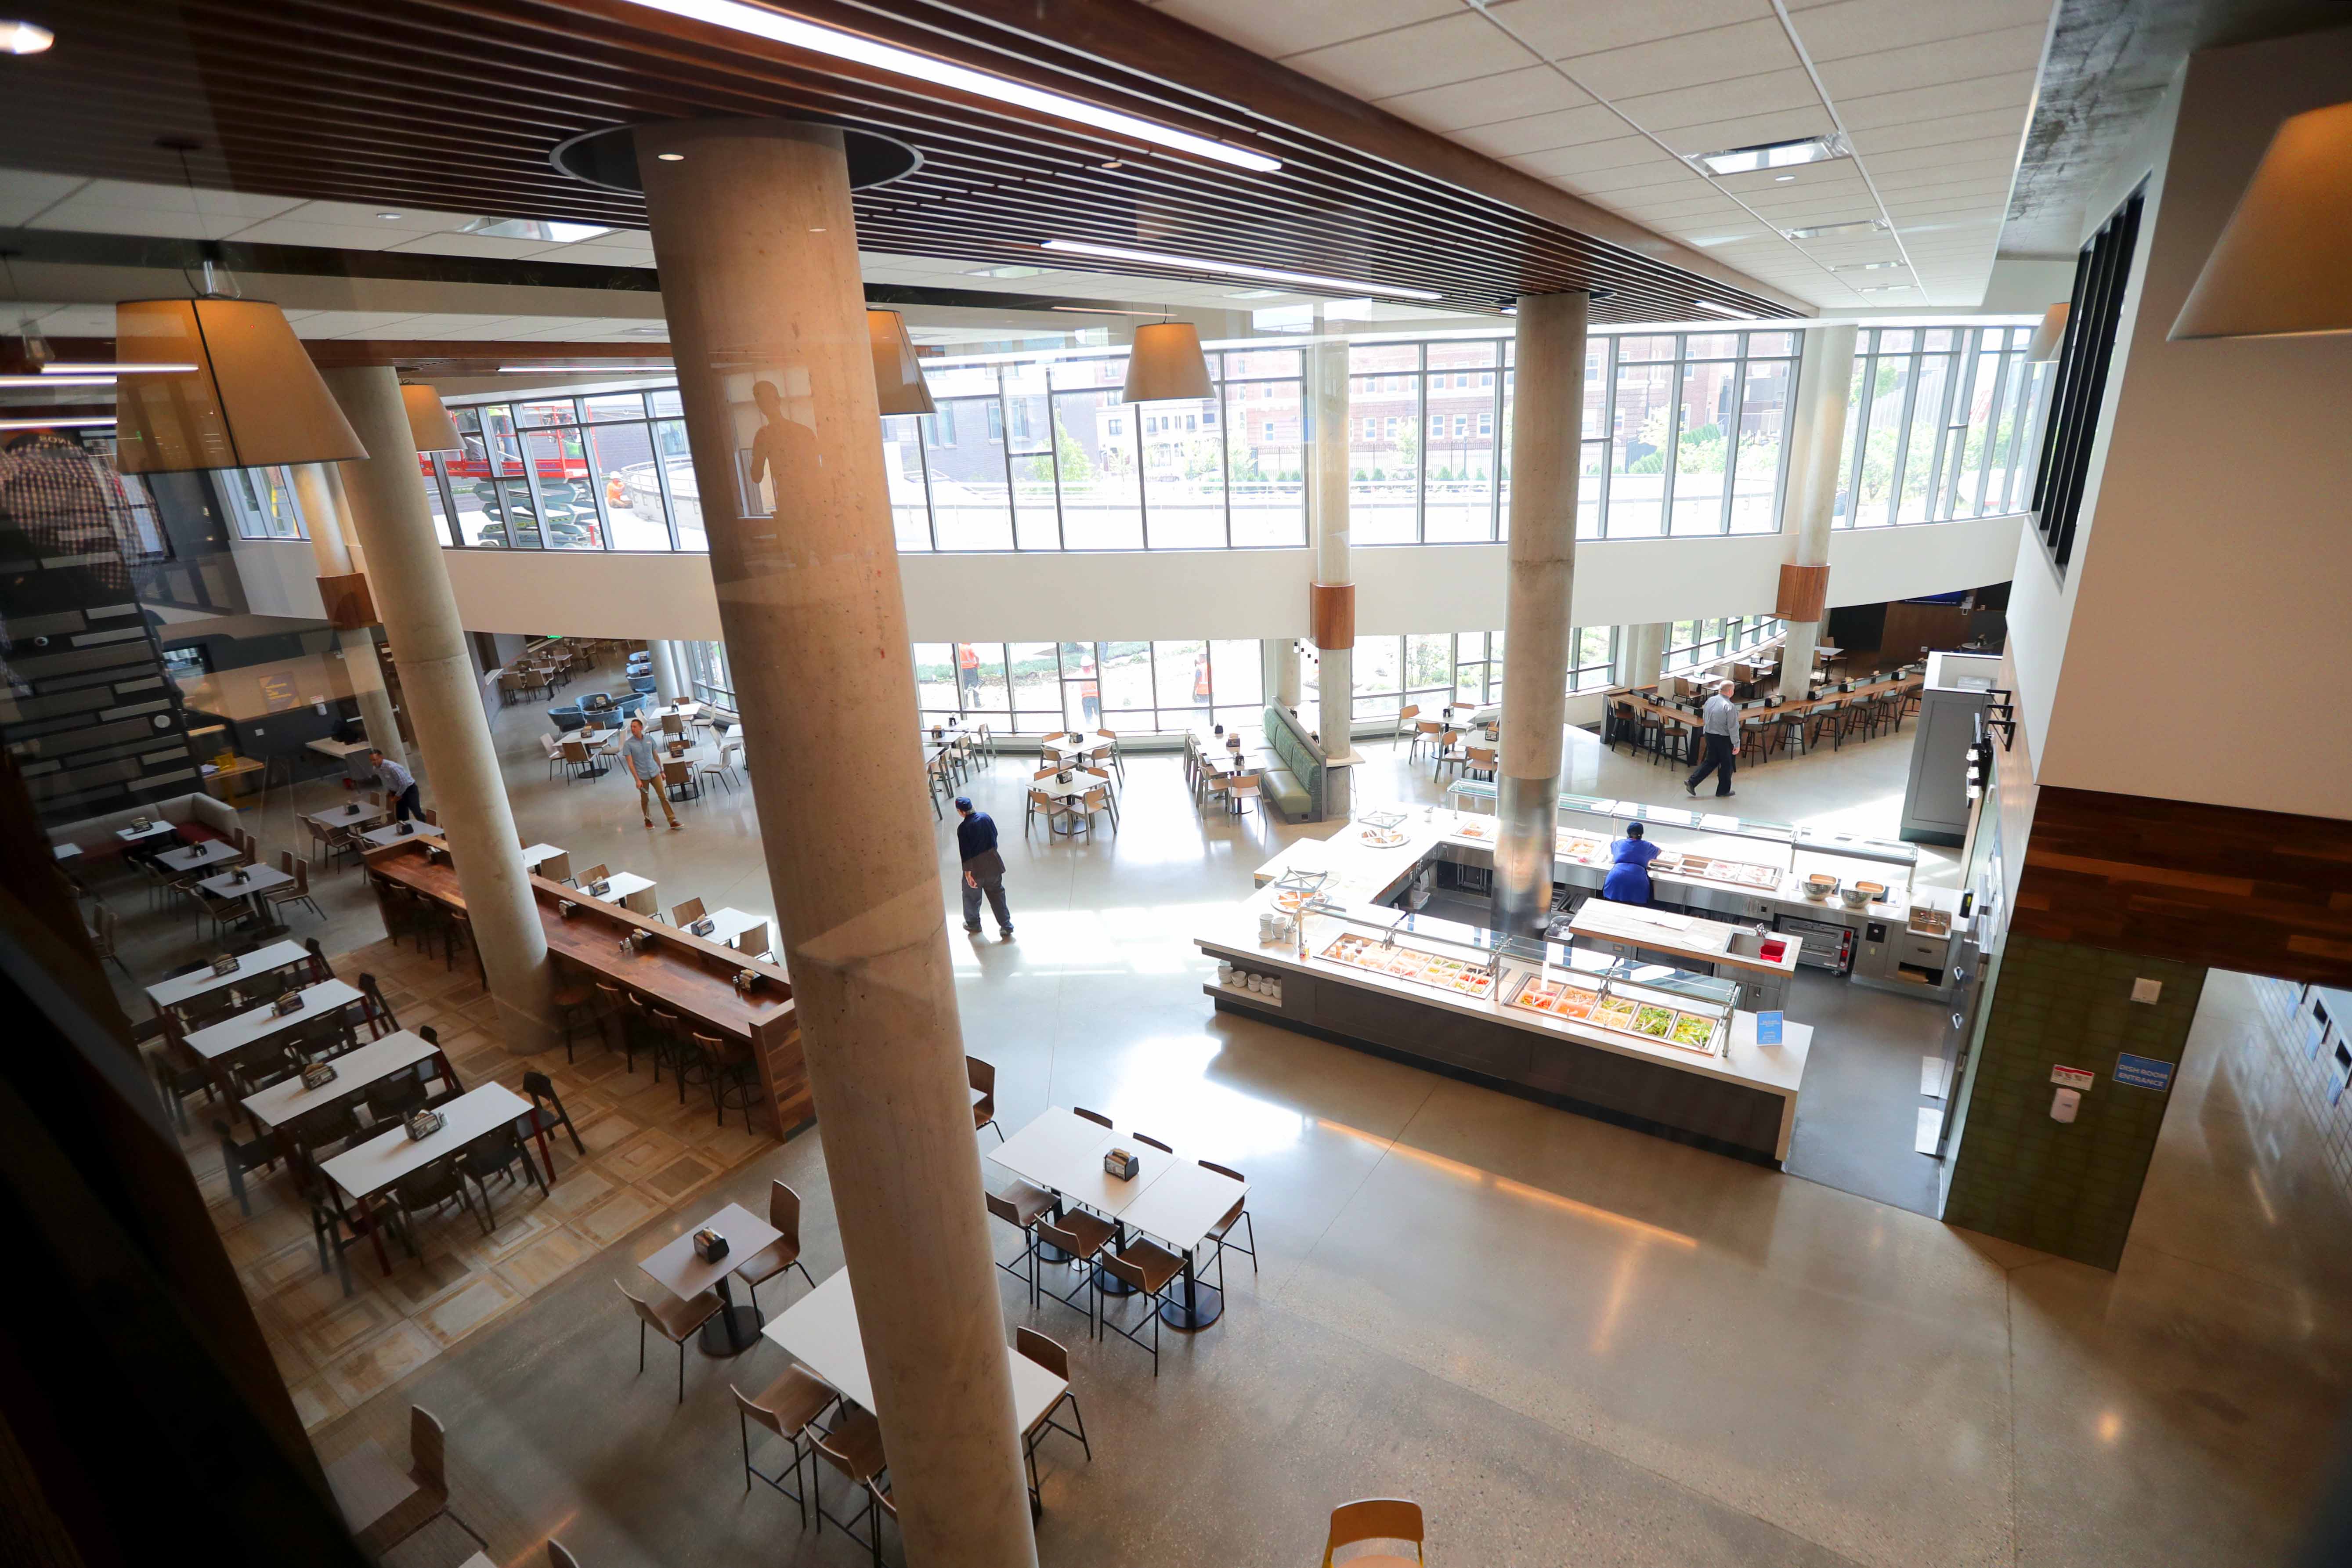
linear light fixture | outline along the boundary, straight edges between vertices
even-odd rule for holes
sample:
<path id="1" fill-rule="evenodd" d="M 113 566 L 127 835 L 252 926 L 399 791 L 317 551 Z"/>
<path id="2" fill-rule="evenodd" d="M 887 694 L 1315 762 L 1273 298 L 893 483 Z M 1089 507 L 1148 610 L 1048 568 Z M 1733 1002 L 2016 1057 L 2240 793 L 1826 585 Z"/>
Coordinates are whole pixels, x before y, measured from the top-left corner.
<path id="1" fill-rule="evenodd" d="M 47 28 L 28 21 L 0 21 L 0 54 L 24 56 L 43 53 L 54 44 L 54 34 Z"/>
<path id="2" fill-rule="evenodd" d="M 1883 232 L 1890 226 L 1882 219 L 1866 219 L 1828 225 L 1793 228 L 1784 231 L 1786 237 L 1794 240 L 1807 240 Z"/>
<path id="3" fill-rule="evenodd" d="M 191 363 L 142 363 L 51 361 L 41 365 L 41 374 L 49 376 L 97 377 L 111 379 L 122 374 L 193 374 L 200 367 Z"/>
<path id="4" fill-rule="evenodd" d="M 1043 249 L 1195 270 L 1357 293 L 1372 293 L 1432 301 L 1444 298 L 1440 292 L 1181 256 L 1056 238 L 1043 241 Z"/>
<path id="5" fill-rule="evenodd" d="M 1754 145 L 1694 155 L 1690 159 L 1711 175 L 1720 176 L 1789 168 L 1852 155 L 1843 136 L 1832 133 L 1794 140 Z"/>
<path id="6" fill-rule="evenodd" d="M 667 368 L 667 362 L 657 363 L 629 362 L 609 362 L 589 364 L 530 364 L 503 365 L 497 367 L 496 374 L 583 374 L 608 371 L 634 374 Z"/>
<path id="7" fill-rule="evenodd" d="M 1155 320 L 1164 319 L 1168 312 L 1108 308 L 1100 308 L 1059 304 L 1049 308 L 1055 310 L 1077 313 L 1121 315 L 1125 316 L 1146 317 Z"/>
<path id="8" fill-rule="evenodd" d="M 631 0 L 646 8 L 905 76 L 980 97 L 1088 125 L 1117 134 L 1255 172 L 1270 173 L 1283 166 L 1278 159 L 934 58 L 732 0 Z"/>
<path id="9" fill-rule="evenodd" d="M 48 418 L 27 418 L 0 419 L 0 431 L 15 431 L 50 428 L 96 428 L 115 426 L 117 421 L 115 416 L 62 416 Z"/>
<path id="10" fill-rule="evenodd" d="M 1697 300 L 1693 303 L 1696 310 L 1736 320 L 1751 321 L 1762 319 L 1754 313 L 1735 309 L 1714 301 Z"/>
<path id="11" fill-rule="evenodd" d="M 111 386 L 116 379 L 112 374 L 5 374 L 0 376 L 0 387 L 101 385 Z"/>
<path id="12" fill-rule="evenodd" d="M 1896 260 L 1883 260 L 1871 262 L 1838 264 L 1832 266 L 1830 269 L 1833 272 L 1874 271 L 1900 268 L 1906 264 Z"/>

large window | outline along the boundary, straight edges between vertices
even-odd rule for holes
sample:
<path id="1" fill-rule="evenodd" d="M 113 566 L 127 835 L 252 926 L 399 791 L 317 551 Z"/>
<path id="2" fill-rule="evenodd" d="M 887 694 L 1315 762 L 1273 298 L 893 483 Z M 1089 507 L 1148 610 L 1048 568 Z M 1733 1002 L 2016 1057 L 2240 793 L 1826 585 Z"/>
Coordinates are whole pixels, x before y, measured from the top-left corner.
<path id="1" fill-rule="evenodd" d="M 1107 728 L 1118 732 L 1174 731 L 1194 725 L 1258 723 L 1264 704 L 1260 644 L 1255 640 L 1192 639 L 1168 641 L 963 643 L 918 643 L 912 649 L 920 710 L 925 722 L 987 723 L 1001 733 L 1040 734 L 1067 728 Z"/>
<path id="2" fill-rule="evenodd" d="M 216 475 L 217 486 L 239 538 L 251 540 L 267 539 L 298 540 L 309 537 L 286 468 L 274 467 L 223 469 Z"/>
<path id="3" fill-rule="evenodd" d="M 667 551 L 706 548 L 677 394 L 668 388 L 650 394 L 635 391 L 472 405 L 452 408 L 462 446 L 457 452 L 419 455 L 422 476 L 434 513 L 452 543 L 481 548 Z"/>
<path id="4" fill-rule="evenodd" d="M 2027 495 L 2025 434 L 2033 412 L 2034 367 L 2025 359 L 2032 329 L 2016 327 L 1866 328 L 1858 335 L 1833 527 L 1873 527 L 1996 515 L 2021 510 Z"/>
<path id="5" fill-rule="evenodd" d="M 1781 634 L 1785 624 L 1775 616 L 1760 616 L 1672 622 L 1661 668 L 1669 673 L 1703 665 L 1758 645 Z"/>
<path id="6" fill-rule="evenodd" d="M 1353 653 L 1354 716 L 1360 721 L 1392 716 L 1410 704 L 1430 713 L 1448 704 L 1477 707 L 1500 702 L 1503 690 L 1503 632 L 1359 637 Z M 1601 689 L 1610 684 L 1617 628 L 1597 626 L 1575 630 L 1571 667 L 1564 676 L 1570 693 Z M 1311 661 L 1304 674 L 1303 700 L 1317 701 L 1318 672 Z"/>
<path id="7" fill-rule="evenodd" d="M 683 652 L 687 666 L 687 676 L 696 700 L 716 704 L 731 710 L 738 707 L 734 688 L 723 642 L 693 640 L 675 642 L 672 648 Z"/>
<path id="8" fill-rule="evenodd" d="M 1613 335 L 1591 339 L 1586 368 L 1579 538 L 1619 538 L 1772 532 L 1779 529 L 1790 394 L 1795 374 L 1798 334 L 1792 331 Z"/>
<path id="9" fill-rule="evenodd" d="M 2063 574 L 2069 563 L 2112 353 L 2119 332 L 2122 299 L 2128 283 L 2144 201 L 2144 189 L 2135 191 L 2080 251 L 2067 327 L 2059 354 L 2050 416 L 2040 454 L 2032 500 L 2036 527 L 2056 569 Z"/>

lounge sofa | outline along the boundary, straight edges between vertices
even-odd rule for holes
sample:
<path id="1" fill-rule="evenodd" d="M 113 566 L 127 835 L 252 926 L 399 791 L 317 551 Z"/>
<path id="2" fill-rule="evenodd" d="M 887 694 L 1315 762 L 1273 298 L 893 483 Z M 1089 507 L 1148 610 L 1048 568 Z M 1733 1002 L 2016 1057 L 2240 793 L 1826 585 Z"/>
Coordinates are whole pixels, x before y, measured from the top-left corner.
<path id="1" fill-rule="evenodd" d="M 130 847 L 115 835 L 140 816 L 173 823 L 182 842 L 192 843 L 226 837 L 240 821 L 233 807 L 205 793 L 195 792 L 51 827 L 46 831 L 52 845 L 72 843 L 80 847 L 82 863 L 120 858 Z"/>
<path id="2" fill-rule="evenodd" d="M 575 703 L 549 708 L 546 712 L 559 735 L 583 730 L 589 715 L 593 713 L 601 725 L 624 723 L 645 705 L 648 699 L 639 692 L 615 698 L 608 692 L 587 693 Z"/>

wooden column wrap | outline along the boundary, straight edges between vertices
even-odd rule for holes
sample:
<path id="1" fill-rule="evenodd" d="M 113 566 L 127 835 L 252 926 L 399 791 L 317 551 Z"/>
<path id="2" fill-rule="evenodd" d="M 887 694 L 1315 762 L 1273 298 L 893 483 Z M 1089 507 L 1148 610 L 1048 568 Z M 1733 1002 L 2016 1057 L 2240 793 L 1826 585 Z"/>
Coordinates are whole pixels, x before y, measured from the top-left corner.
<path id="1" fill-rule="evenodd" d="M 1313 640 L 1319 650 L 1345 650 L 1353 648 L 1355 638 L 1355 584 L 1312 584 L 1310 587 L 1310 607 Z"/>
<path id="2" fill-rule="evenodd" d="M 1807 624 L 1822 621 L 1825 612 L 1829 566 L 1785 564 L 1780 565 L 1775 615 L 1784 621 Z"/>
<path id="3" fill-rule="evenodd" d="M 373 626 L 378 619 L 365 573 L 355 572 L 340 575 L 320 575 L 317 580 L 327 620 L 336 630 L 355 630 Z"/>

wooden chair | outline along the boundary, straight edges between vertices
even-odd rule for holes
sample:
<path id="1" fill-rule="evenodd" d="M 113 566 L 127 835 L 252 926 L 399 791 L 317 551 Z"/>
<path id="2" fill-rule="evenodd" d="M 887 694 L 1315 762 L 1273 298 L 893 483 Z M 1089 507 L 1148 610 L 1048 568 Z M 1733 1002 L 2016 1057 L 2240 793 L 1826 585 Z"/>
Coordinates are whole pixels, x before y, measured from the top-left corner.
<path id="1" fill-rule="evenodd" d="M 968 1082 L 975 1096 L 972 1106 L 975 1132 L 992 1126 L 996 1127 L 1002 1143 L 1006 1136 L 996 1118 L 993 1093 L 996 1071 L 992 1063 L 967 1055 Z"/>
<path id="2" fill-rule="evenodd" d="M 355 1537 L 364 1552 L 376 1559 L 433 1521 L 446 1516 L 487 1552 L 488 1543 L 450 1510 L 446 1465 L 446 1431 L 439 1420 L 421 1406 L 412 1405 L 410 1428 L 411 1465 L 404 1478 L 391 1471 L 380 1450 L 369 1447 L 350 1457 L 360 1464 L 341 1463 L 329 1468 L 331 1477 L 344 1484 L 336 1488 L 350 1514 L 352 1502 L 363 1497 L 370 1500 L 357 1511 L 373 1511 L 373 1503 L 396 1488 L 405 1488 L 405 1492 L 363 1524 L 354 1519 Z"/>
<path id="3" fill-rule="evenodd" d="M 212 1124 L 220 1142 L 224 1169 L 229 1189 L 244 1215 L 249 1217 L 253 1213 L 245 1181 L 246 1173 L 275 1164 L 283 1157 L 275 1132 L 265 1132 L 244 1143 L 237 1142 L 226 1121 L 215 1119 Z"/>
<path id="4" fill-rule="evenodd" d="M 1259 774 L 1250 773 L 1236 776 L 1225 782 L 1224 790 L 1231 812 L 1235 816 L 1243 815 L 1247 805 L 1255 805 L 1262 819 L 1265 814 Z"/>
<path id="5" fill-rule="evenodd" d="M 758 1309 L 757 1287 L 790 1268 L 797 1268 L 813 1289 L 814 1281 L 801 1258 L 802 1246 L 800 1232 L 802 1202 L 796 1191 L 780 1180 L 772 1182 L 769 1224 L 781 1234 L 778 1239 L 743 1260 L 733 1272 L 750 1287 L 754 1309 Z"/>
<path id="6" fill-rule="evenodd" d="M 1484 778 L 1491 782 L 1495 776 L 1497 755 L 1497 750 L 1479 747 L 1467 747 L 1461 771 L 1465 776 Z"/>
<path id="7" fill-rule="evenodd" d="M 1218 1269 L 1218 1288 L 1222 1291 L 1223 1285 L 1222 1258 L 1226 1247 L 1242 1251 L 1252 1258 L 1253 1271 L 1257 1271 L 1253 1219 L 1247 1211 L 1245 1193 L 1204 1236 L 1203 1240 L 1215 1245 L 1214 1260 Z M 1203 1160 L 1197 1162 L 1202 1168 L 1245 1184 L 1246 1179 L 1238 1171 Z M 1230 1240 L 1230 1233 L 1236 1224 L 1244 1226 L 1249 1238 L 1248 1247 Z"/>
<path id="8" fill-rule="evenodd" d="M 672 911 L 672 923 L 678 927 L 683 928 L 702 918 L 706 911 L 703 900 L 695 898 L 675 906 Z"/>
<path id="9" fill-rule="evenodd" d="M 803 1447 L 804 1436 L 816 1422 L 843 1398 L 839 1391 L 796 1361 L 755 1398 L 730 1383 L 730 1387 L 738 1406 L 747 1493 L 754 1477 L 796 1502 L 803 1528 L 807 1522 L 808 1492 L 802 1489 L 801 1469 L 804 1461 L 814 1465 L 814 1447 Z M 792 1451 L 791 1485 L 785 1485 L 782 1470 L 772 1477 L 756 1468 L 751 1461 L 748 1426 L 756 1422 L 786 1442 Z"/>
<path id="10" fill-rule="evenodd" d="M 1421 710 L 1417 704 L 1407 704 L 1400 710 L 1392 737 L 1392 746 L 1404 737 L 1410 726 L 1417 731 L 1416 721 Z"/>
<path id="11" fill-rule="evenodd" d="M 1334 1553 L 1344 1547 L 1374 1541 L 1408 1543 L 1413 1548 L 1411 1559 L 1391 1555 L 1358 1556 L 1349 1560 L 1367 1568 L 1390 1568 L 1408 1563 L 1423 1563 L 1423 1520 L 1420 1505 L 1404 1500 L 1377 1499 L 1355 1500 L 1334 1509 L 1330 1514 L 1323 1568 L 1333 1568 Z"/>
<path id="12" fill-rule="evenodd" d="M 586 747 L 580 741 L 567 739 L 560 742 L 560 751 L 567 770 L 567 782 L 575 782 L 582 777 L 594 765 Z"/>
<path id="13" fill-rule="evenodd" d="M 991 1215 L 1013 1227 L 1024 1244 L 1023 1253 L 1014 1262 L 1027 1264 L 1026 1272 L 1000 1259 L 997 1266 L 1025 1284 L 1033 1310 L 1037 1303 L 1039 1289 L 1037 1270 L 1038 1245 L 1034 1228 L 1038 1221 L 1050 1215 L 1056 1200 L 1052 1192 L 1017 1178 L 1003 1192 L 984 1193 L 984 1205 Z"/>
<path id="14" fill-rule="evenodd" d="M 323 912 L 311 894 L 308 879 L 309 862 L 298 860 L 290 850 L 279 852 L 279 869 L 295 879 L 289 885 L 276 889 L 264 895 L 265 901 L 273 911 L 297 903 L 307 904 L 314 915 L 324 921 Z"/>
<path id="15" fill-rule="evenodd" d="M 1109 816 L 1115 831 L 1118 825 L 1110 792 L 1107 785 L 1097 785 L 1087 790 L 1073 809 L 1074 820 L 1082 816 L 1090 838 L 1094 816 L 1098 813 Z"/>
<path id="16" fill-rule="evenodd" d="M 1033 1501 L 1037 1499 L 1040 1486 L 1035 1462 L 1035 1447 L 1048 1428 L 1078 1439 L 1090 1464 L 1091 1449 L 1071 1382 L 1067 1350 L 1057 1342 L 1032 1328 L 1015 1328 L 1015 1352 L 1064 1382 L 1064 1393 L 1022 1434 Z M 1053 1416 L 1066 1405 L 1077 1425 L 1075 1429 L 1061 1426 Z"/>
<path id="17" fill-rule="evenodd" d="M 698 786 L 695 784 L 693 772 L 688 763 L 680 759 L 673 758 L 665 760 L 662 764 L 662 783 L 673 800 L 684 800 L 699 795 Z"/>
<path id="18" fill-rule="evenodd" d="M 718 1125 L 723 1128 L 725 1110 L 736 1109 L 743 1112 L 746 1132 L 751 1129 L 750 1111 L 759 1098 L 754 1061 L 749 1043 L 723 1034 L 689 1030 L 689 1039 L 708 1065 Z"/>
<path id="19" fill-rule="evenodd" d="M 565 851 L 550 856 L 540 861 L 534 869 L 534 874 L 549 880 L 572 885 L 573 879 L 569 852 Z"/>
<path id="20" fill-rule="evenodd" d="M 1448 766 L 1458 769 L 1467 761 L 1467 754 L 1462 744 L 1462 732 L 1456 730 L 1447 729 L 1442 731 L 1433 750 L 1433 778 L 1436 777 Z"/>
<path id="21" fill-rule="evenodd" d="M 1045 816 L 1051 835 L 1053 818 L 1060 807 L 1058 798 L 1034 789 L 1027 793 L 1026 808 L 1024 814 L 1024 835 L 1030 826 L 1041 813 Z"/>
<path id="22" fill-rule="evenodd" d="M 847 1519 L 827 1514 L 819 1493 L 815 1500 L 819 1533 L 828 1518 L 855 1542 L 867 1546 L 876 1568 L 881 1564 L 881 1521 L 885 1512 L 896 1519 L 896 1508 L 881 1478 L 887 1467 L 880 1428 L 875 1415 L 845 1401 L 830 1428 L 820 1433 L 812 1429 L 811 1439 L 817 1455 L 845 1477 L 862 1491 L 867 1500 L 858 1512 Z M 860 1542 L 856 1523 L 866 1521 L 870 1534 Z"/>
<path id="23" fill-rule="evenodd" d="M 523 1076 L 523 1089 L 533 1108 L 513 1124 L 517 1131 L 538 1142 L 549 1182 L 555 1180 L 555 1168 L 548 1136 L 560 1126 L 574 1142 L 576 1155 L 585 1158 L 584 1144 L 562 1104 L 548 1074 L 535 1069 L 527 1069 Z"/>
<path id="24" fill-rule="evenodd" d="M 1424 745 L 1436 749 L 1442 747 L 1447 726 L 1433 721 L 1417 721 L 1414 725 L 1413 740 L 1408 752 L 1409 761 L 1417 756 Z"/>
<path id="25" fill-rule="evenodd" d="M 763 921 L 741 932 L 732 944 L 736 949 L 753 958 L 764 958 L 770 951 L 769 925 Z"/>
<path id="26" fill-rule="evenodd" d="M 1081 1270 L 1081 1279 L 1074 1293 L 1066 1296 L 1033 1280 L 1036 1301 L 1049 1297 L 1081 1312 L 1087 1318 L 1089 1339 L 1097 1336 L 1098 1293 L 1094 1285 L 1094 1271 L 1086 1266 L 1095 1261 L 1116 1237 L 1114 1226 L 1085 1210 L 1072 1208 L 1056 1220 L 1049 1213 L 1038 1215 L 1033 1222 L 1035 1238 L 1039 1243 L 1059 1248 L 1066 1256 L 1066 1261 Z"/>
<path id="27" fill-rule="evenodd" d="M 615 1279 L 615 1287 L 630 1302 L 640 1324 L 640 1375 L 645 1369 L 646 1331 L 649 1326 L 677 1347 L 678 1365 L 677 1403 L 682 1405 L 686 1342 L 723 1309 L 723 1304 L 715 1290 L 704 1290 L 689 1300 L 667 1296 L 657 1305 L 650 1304 Z"/>
<path id="28" fill-rule="evenodd" d="M 1141 1300 L 1151 1327 L 1150 1351 L 1155 1379 L 1159 1373 L 1160 1308 L 1171 1286 L 1181 1275 L 1185 1258 L 1138 1235 L 1116 1250 L 1101 1254 L 1098 1260 L 1104 1272 L 1131 1287 L 1132 1298 Z M 1107 1301 L 1101 1302 L 1100 1325 L 1142 1347 L 1146 1344 L 1140 1335 L 1141 1322 L 1132 1331 L 1109 1320 Z M 1097 1297 L 1106 1295 L 1100 1274 L 1093 1278 Z"/>

